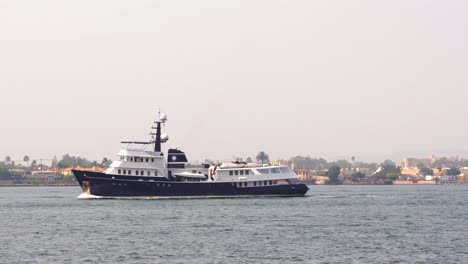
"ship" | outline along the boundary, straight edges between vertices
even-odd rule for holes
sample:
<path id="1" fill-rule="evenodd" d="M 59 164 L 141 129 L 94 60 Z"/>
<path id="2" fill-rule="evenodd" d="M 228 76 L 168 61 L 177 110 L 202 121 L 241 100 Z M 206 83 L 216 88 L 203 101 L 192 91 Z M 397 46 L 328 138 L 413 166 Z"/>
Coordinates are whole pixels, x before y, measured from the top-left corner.
<path id="1" fill-rule="evenodd" d="M 165 154 L 162 150 L 162 144 L 167 142 L 169 138 L 167 134 L 162 134 L 162 126 L 167 124 L 167 115 L 161 113 L 151 128 L 150 141 L 122 141 L 123 146 L 117 155 L 118 159 L 112 162 L 108 169 L 103 172 L 87 171 L 75 169 L 72 172 L 83 191 L 83 196 L 95 198 L 224 198 L 247 197 L 304 197 L 309 189 L 307 185 L 299 182 L 296 174 L 288 165 L 272 166 L 268 164 L 250 163 L 238 159 L 227 162 L 205 162 L 193 163 L 189 162 L 186 155 L 182 150 L 171 148 Z"/>

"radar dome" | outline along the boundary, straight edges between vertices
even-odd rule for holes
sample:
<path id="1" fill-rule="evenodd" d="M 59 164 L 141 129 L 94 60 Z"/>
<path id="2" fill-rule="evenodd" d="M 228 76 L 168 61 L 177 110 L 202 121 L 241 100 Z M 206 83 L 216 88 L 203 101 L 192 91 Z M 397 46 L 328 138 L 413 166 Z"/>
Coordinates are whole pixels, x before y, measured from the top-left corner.
<path id="1" fill-rule="evenodd" d="M 162 122 L 166 122 L 167 120 L 167 115 L 163 113 L 161 114 L 160 115 L 160 121 Z"/>
<path id="2" fill-rule="evenodd" d="M 166 143 L 169 139 L 169 138 L 168 134 L 163 134 L 162 133 L 161 138 L 162 143 Z"/>

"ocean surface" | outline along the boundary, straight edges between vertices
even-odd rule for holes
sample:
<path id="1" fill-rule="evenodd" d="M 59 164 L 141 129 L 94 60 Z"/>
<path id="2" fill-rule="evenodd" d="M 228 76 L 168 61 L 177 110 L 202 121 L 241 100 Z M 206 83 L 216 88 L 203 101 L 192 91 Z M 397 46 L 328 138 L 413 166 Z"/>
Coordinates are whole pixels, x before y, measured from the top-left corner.
<path id="1" fill-rule="evenodd" d="M 468 185 L 453 186 L 312 186 L 306 198 L 205 199 L 180 200 L 77 200 L 82 191 L 78 187 L 0 187 L 0 263 L 445 263 L 468 263 Z"/>

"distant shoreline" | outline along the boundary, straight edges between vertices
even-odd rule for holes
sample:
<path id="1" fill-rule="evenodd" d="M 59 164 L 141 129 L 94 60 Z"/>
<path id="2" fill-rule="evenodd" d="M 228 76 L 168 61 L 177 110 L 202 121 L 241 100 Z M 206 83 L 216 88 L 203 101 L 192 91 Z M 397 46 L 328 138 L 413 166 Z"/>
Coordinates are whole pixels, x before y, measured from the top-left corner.
<path id="1" fill-rule="evenodd" d="M 77 184 L 72 184 L 66 185 L 62 184 L 58 185 L 50 184 L 41 185 L 27 184 L 8 184 L 4 185 L 0 185 L 0 189 L 2 187 L 79 187 L 79 185 Z"/>

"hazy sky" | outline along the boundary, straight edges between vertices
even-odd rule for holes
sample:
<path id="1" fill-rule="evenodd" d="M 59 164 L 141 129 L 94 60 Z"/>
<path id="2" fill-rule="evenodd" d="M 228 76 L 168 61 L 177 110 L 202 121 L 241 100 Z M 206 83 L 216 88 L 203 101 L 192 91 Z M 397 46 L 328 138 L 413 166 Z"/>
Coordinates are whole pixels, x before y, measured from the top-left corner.
<path id="1" fill-rule="evenodd" d="M 32 159 L 59 157 L 66 153 L 100 159 L 104 156 L 114 158 L 120 147 L 120 140 L 147 140 L 150 125 L 160 107 L 170 117 L 165 130 L 171 139 L 164 147 L 178 147 L 187 152 L 189 159 L 229 159 L 235 156 L 254 156 L 262 149 L 273 158 L 288 158 L 294 155 L 308 155 L 330 159 L 355 157 L 368 161 L 444 152 L 458 154 L 468 153 L 468 1 L 403 0 L 381 1 L 324 0 L 320 1 L 239 0 L 233 1 L 206 0 L 196 1 L 125 1 L 119 0 L 43 1 L 0 0 L 0 83 L 1 95 L 0 160 L 7 155 L 18 161 L 27 153 Z"/>

